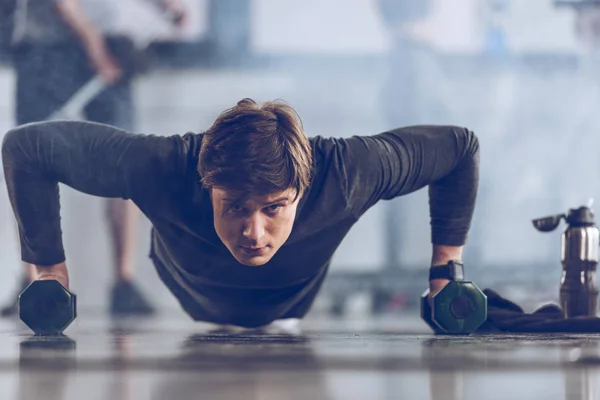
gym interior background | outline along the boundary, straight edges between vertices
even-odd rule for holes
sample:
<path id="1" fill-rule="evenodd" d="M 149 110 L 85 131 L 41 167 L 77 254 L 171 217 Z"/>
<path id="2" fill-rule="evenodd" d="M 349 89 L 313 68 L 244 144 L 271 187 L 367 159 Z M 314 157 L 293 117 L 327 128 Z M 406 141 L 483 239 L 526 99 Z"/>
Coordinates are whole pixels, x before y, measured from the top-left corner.
<path id="1" fill-rule="evenodd" d="M 600 103 L 600 64 L 575 35 L 573 10 L 555 7 L 550 0 L 432 0 L 429 12 L 394 13 L 394 1 L 354 0 L 187 0 L 191 22 L 182 34 L 164 33 L 149 47 L 150 70 L 136 81 L 135 92 L 140 132 L 164 135 L 206 130 L 219 112 L 245 96 L 264 101 L 282 97 L 300 112 L 308 135 L 341 136 L 373 134 L 402 125 L 425 124 L 457 124 L 475 131 L 481 143 L 481 174 L 479 198 L 465 257 L 467 277 L 475 280 L 480 288 L 491 287 L 530 310 L 547 301 L 557 301 L 560 275 L 560 231 L 541 234 L 530 224 L 533 218 L 566 211 L 599 197 L 597 149 L 600 139 L 595 133 L 600 121 L 595 111 Z M 373 207 L 349 234 L 334 258 L 330 275 L 312 314 L 351 316 L 418 312 L 418 297 L 425 288 L 431 247 L 426 190 Z M 62 222 L 73 291 L 81 294 L 78 299 L 80 310 L 104 309 L 111 272 L 107 229 L 100 200 L 62 187 Z M 0 301 L 12 295 L 20 265 L 12 215 L 3 184 L 0 190 L 0 261 L 5 279 L 0 280 Z M 182 313 L 175 300 L 158 279 L 148 257 L 149 223 L 144 220 L 140 231 L 137 271 L 138 281 L 164 313 Z M 14 77 L 7 54 L 2 54 L 0 68 L 0 133 L 12 128 Z M 405 53 L 395 38 L 397 27 L 406 25 L 422 44 Z M 136 21 L 136 29 L 160 29 L 150 15 Z M 403 72 L 417 69 L 418 79 L 403 80 Z"/>

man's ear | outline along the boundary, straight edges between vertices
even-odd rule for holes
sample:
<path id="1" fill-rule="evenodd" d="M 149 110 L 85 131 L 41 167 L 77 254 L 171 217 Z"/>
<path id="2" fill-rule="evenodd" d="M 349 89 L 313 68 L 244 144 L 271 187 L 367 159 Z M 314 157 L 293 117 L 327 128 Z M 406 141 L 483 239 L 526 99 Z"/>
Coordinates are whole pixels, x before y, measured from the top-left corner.
<path id="1" fill-rule="evenodd" d="M 304 193 L 303 191 L 299 191 L 296 189 L 294 189 L 294 203 L 299 201 L 303 195 Z"/>

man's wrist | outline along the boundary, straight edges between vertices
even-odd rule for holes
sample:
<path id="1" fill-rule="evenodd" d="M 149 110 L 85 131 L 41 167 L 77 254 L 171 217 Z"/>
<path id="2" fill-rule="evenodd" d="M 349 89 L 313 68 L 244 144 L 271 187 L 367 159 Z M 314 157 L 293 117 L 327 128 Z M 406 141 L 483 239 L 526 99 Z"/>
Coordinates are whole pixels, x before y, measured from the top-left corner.
<path id="1" fill-rule="evenodd" d="M 441 279 L 445 280 L 460 281 L 464 280 L 464 269 L 463 265 L 460 261 L 452 260 L 444 265 L 432 266 L 429 271 L 429 281 Z"/>
<path id="2" fill-rule="evenodd" d="M 463 246 L 433 245 L 432 257 L 431 264 L 432 267 L 441 266 L 447 265 L 449 261 L 462 261 L 462 256 Z"/>
<path id="3" fill-rule="evenodd" d="M 49 266 L 42 266 L 36 265 L 36 280 L 56 280 L 60 282 L 65 288 L 69 289 L 69 278 L 66 264 L 67 263 L 63 262 L 61 263 Z"/>

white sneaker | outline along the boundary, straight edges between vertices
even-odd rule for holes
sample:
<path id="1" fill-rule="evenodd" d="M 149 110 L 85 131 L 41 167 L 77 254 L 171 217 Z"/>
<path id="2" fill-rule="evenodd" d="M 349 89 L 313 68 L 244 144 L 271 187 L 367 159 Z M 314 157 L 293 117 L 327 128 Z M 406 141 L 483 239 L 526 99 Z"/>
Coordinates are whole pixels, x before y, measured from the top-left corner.
<path id="1" fill-rule="evenodd" d="M 213 329 L 210 331 L 217 332 L 236 333 L 253 332 L 257 331 L 272 334 L 290 334 L 294 335 L 302 333 L 299 324 L 300 324 L 300 319 L 296 318 L 289 318 L 283 319 L 276 320 L 271 323 L 270 324 L 254 328 L 250 328 L 227 324 L 215 324 Z"/>
<path id="2" fill-rule="evenodd" d="M 299 324 L 300 324 L 300 319 L 296 318 L 289 318 L 283 319 L 276 320 L 262 328 L 267 332 L 275 334 L 290 334 L 294 335 L 302 333 Z"/>

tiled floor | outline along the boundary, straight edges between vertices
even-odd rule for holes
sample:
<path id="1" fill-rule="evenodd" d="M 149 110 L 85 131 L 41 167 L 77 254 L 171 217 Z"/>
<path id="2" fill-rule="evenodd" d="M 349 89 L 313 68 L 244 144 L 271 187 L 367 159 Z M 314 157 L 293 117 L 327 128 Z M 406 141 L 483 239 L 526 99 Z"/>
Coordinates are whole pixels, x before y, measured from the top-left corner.
<path id="1" fill-rule="evenodd" d="M 62 338 L 34 338 L 18 321 L 0 321 L 0 399 L 44 400 L 97 399 L 125 400 L 142 399 L 249 399 L 264 400 L 287 399 L 429 399 L 434 400 L 479 399 L 598 399 L 600 375 L 600 335 L 520 335 L 465 337 L 433 337 L 414 316 L 391 320 L 335 321 L 315 318 L 305 321 L 301 335 L 267 335 L 251 332 L 240 334 L 211 333 L 209 327 L 176 317 L 164 316 L 142 321 L 115 321 L 102 316 L 84 316 L 68 329 Z"/>

